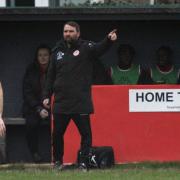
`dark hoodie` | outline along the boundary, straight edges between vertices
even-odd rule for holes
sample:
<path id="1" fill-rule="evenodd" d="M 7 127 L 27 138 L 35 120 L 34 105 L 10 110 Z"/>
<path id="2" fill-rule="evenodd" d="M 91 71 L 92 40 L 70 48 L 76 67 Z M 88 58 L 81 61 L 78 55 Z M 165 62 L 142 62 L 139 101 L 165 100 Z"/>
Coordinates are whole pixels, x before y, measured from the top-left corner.
<path id="1" fill-rule="evenodd" d="M 55 98 L 54 109 L 54 113 L 63 113 L 67 114 L 74 113 L 84 113 L 88 114 L 93 112 L 93 107 L 91 97 L 91 90 L 93 67 L 93 60 L 105 53 L 113 42 L 106 38 L 101 42 L 96 44 L 91 42 L 80 39 L 73 43 L 69 49 L 63 39 L 58 44 L 53 50 L 52 57 L 48 71 L 46 84 L 44 92 L 43 91 L 44 98 L 50 98 L 54 92 Z"/>
<path id="2" fill-rule="evenodd" d="M 46 72 L 42 72 L 42 71 L 36 59 L 34 62 L 27 67 L 24 77 L 23 82 L 23 101 L 24 99 L 23 108 L 23 115 L 25 116 L 29 114 L 34 113 L 40 112 L 43 108 L 42 101 L 42 91 L 43 87 L 45 84 L 45 80 Z"/>

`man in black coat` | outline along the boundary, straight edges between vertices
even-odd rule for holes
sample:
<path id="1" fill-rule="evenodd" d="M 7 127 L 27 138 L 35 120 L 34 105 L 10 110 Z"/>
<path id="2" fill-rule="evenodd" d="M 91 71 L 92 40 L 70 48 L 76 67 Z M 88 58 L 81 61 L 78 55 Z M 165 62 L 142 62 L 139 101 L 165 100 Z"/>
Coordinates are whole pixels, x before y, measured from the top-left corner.
<path id="1" fill-rule="evenodd" d="M 71 119 L 74 121 L 80 133 L 81 137 L 81 157 L 79 169 L 88 170 L 87 161 L 90 148 L 92 144 L 92 136 L 91 132 L 90 119 L 89 115 L 93 112 L 93 106 L 91 96 L 91 92 L 93 65 L 93 60 L 105 53 L 111 46 L 113 41 L 117 40 L 116 30 L 114 30 L 108 34 L 108 36 L 101 42 L 96 44 L 91 42 L 80 39 L 80 29 L 79 25 L 75 22 L 68 22 L 64 24 L 63 34 L 63 38 L 54 49 L 52 53 L 52 57 L 48 71 L 46 84 L 44 92 L 44 99 L 43 103 L 46 108 L 50 107 L 49 106 L 50 98 L 53 93 L 55 98 L 54 103 L 53 113 L 54 119 L 54 124 L 53 141 L 55 165 L 58 169 L 62 169 L 63 167 L 64 141 L 63 137 L 67 127 Z"/>
<path id="2" fill-rule="evenodd" d="M 24 100 L 23 107 L 23 114 L 26 120 L 27 142 L 34 161 L 37 162 L 41 161 L 41 159 L 40 155 L 38 151 L 38 142 L 39 126 L 41 122 L 49 116 L 49 114 L 48 110 L 43 107 L 42 100 L 42 91 L 44 87 L 46 76 L 47 69 L 49 64 L 50 56 L 50 49 L 47 45 L 42 45 L 37 48 L 34 62 L 28 66 L 24 77 L 23 84 L 23 96 Z"/>

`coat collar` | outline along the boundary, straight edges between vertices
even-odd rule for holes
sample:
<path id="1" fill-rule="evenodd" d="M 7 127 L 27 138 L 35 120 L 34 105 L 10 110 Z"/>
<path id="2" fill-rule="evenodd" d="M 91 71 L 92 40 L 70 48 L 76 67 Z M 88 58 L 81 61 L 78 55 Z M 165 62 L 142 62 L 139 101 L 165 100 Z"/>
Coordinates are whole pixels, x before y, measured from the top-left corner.
<path id="1" fill-rule="evenodd" d="M 52 53 L 53 52 L 60 48 L 64 50 L 70 49 L 69 48 L 67 45 L 66 41 L 63 39 L 62 39 L 56 43 L 56 46 L 52 49 Z M 79 38 L 79 39 L 73 42 L 70 48 L 71 49 L 77 48 L 81 45 L 82 41 L 83 40 Z"/>

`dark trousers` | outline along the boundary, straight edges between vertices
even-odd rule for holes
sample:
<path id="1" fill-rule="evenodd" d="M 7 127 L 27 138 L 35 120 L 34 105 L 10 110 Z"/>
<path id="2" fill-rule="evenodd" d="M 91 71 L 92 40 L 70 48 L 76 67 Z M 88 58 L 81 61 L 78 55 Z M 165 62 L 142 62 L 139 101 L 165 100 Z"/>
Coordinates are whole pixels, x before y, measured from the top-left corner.
<path id="1" fill-rule="evenodd" d="M 39 113 L 32 113 L 27 115 L 26 114 L 25 120 L 26 118 L 26 137 L 28 146 L 31 153 L 31 154 L 38 153 L 39 137 L 40 126 L 42 121 L 46 121 L 47 120 L 42 120 L 38 114 Z M 48 122 L 49 127 L 50 127 L 50 123 Z M 50 128 L 48 133 L 50 134 Z M 48 118 L 47 121 L 49 121 Z"/>
<path id="2" fill-rule="evenodd" d="M 38 151 L 38 140 L 39 134 L 40 120 L 41 120 L 37 113 L 31 113 L 33 114 L 28 114 L 26 117 L 26 137 L 29 149 L 32 154 L 37 153 Z"/>
<path id="3" fill-rule="evenodd" d="M 73 114 L 61 114 L 55 113 L 54 116 L 54 122 L 53 141 L 53 150 L 54 160 L 63 162 L 64 148 L 64 135 L 68 125 L 71 119 L 73 120 L 78 129 L 81 136 L 81 153 L 82 157 L 81 161 L 84 162 L 85 162 L 89 154 L 90 147 L 92 146 L 92 135 L 91 130 L 90 119 L 89 115 Z"/>

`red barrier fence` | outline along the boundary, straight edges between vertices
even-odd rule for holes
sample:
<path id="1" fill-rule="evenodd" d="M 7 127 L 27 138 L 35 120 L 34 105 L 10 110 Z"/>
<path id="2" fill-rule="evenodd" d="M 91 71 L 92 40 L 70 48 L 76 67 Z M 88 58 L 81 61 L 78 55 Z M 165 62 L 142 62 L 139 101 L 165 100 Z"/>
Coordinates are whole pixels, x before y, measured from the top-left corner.
<path id="1" fill-rule="evenodd" d="M 129 89 L 178 89 L 178 85 L 133 85 L 120 85 L 118 86 L 93 86 L 93 98 L 95 113 L 91 116 L 91 120 L 93 136 L 93 145 L 98 146 L 113 146 L 115 153 L 115 160 L 120 163 L 129 162 L 152 161 L 175 161 L 180 160 L 180 112 L 129 112 Z M 71 122 L 70 126 L 69 126 L 65 135 L 65 153 L 64 162 L 75 162 L 78 148 L 79 150 L 80 141 L 80 137 L 74 124 Z"/>

